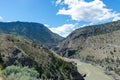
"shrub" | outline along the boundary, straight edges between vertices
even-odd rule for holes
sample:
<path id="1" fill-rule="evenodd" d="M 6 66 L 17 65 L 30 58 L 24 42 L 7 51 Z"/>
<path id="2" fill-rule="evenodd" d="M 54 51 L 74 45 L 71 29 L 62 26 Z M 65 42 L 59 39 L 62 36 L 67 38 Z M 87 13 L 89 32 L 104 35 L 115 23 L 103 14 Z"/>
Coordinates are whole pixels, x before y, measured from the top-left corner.
<path id="1" fill-rule="evenodd" d="M 10 35 L 6 37 L 8 38 L 6 39 L 9 41 L 16 42 L 20 41 L 16 38 L 14 37 L 16 36 Z"/>
<path id="2" fill-rule="evenodd" d="M 5 78 L 5 80 L 33 80 L 33 78 L 36 79 L 38 79 L 36 78 L 40 75 L 39 74 L 35 69 L 26 67 L 13 66 L 9 66 L 3 70 L 1 74 L 1 76 Z"/>

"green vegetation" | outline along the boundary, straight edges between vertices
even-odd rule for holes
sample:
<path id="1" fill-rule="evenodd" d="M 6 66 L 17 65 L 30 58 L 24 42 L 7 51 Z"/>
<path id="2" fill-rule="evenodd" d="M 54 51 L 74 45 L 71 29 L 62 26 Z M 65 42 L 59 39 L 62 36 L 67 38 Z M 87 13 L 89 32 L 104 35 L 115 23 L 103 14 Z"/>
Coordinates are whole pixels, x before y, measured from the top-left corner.
<path id="1" fill-rule="evenodd" d="M 13 34 L 23 36 L 27 38 L 32 40 L 33 41 L 38 44 L 38 43 L 44 45 L 48 47 L 51 47 L 57 45 L 59 42 L 60 41 L 64 38 L 52 32 L 46 27 L 42 24 L 29 22 L 21 22 L 17 21 L 19 22 L 8 22 L 10 23 L 6 22 L 8 23 L 2 22 L 0 22 L 0 32 L 8 34 Z"/>
<path id="2" fill-rule="evenodd" d="M 17 42 L 19 42 L 19 39 L 15 38 L 16 37 L 12 35 L 8 35 L 7 37 L 8 41 Z"/>
<path id="3" fill-rule="evenodd" d="M 55 64 L 54 67 L 59 69 L 59 70 L 66 80 L 67 79 L 69 79 L 71 77 L 71 79 L 76 79 L 78 78 L 73 78 L 72 75 L 75 75 L 71 72 L 75 72 L 73 71 L 77 70 L 77 67 L 72 65 L 71 63 L 66 63 L 68 62 L 63 61 L 59 58 L 55 58 L 54 63 Z M 64 76 L 64 75 L 65 75 L 66 76 Z"/>
<path id="4" fill-rule="evenodd" d="M 40 45 L 38 45 L 35 43 L 30 42 L 29 40 L 25 39 L 22 37 L 11 35 L 3 35 L 0 37 L 4 39 L 2 43 L 2 45 L 0 45 L 0 51 L 3 56 L 4 54 L 4 58 L 2 55 L 1 58 L 3 60 L 2 64 L 3 68 L 4 69 L 2 74 L 6 74 L 4 75 L 6 79 L 10 80 L 14 77 L 12 76 L 18 77 L 22 76 L 26 78 L 26 80 L 29 80 L 29 76 L 27 77 L 20 75 L 25 73 L 21 73 L 24 67 L 26 66 L 31 69 L 32 68 L 34 68 L 40 74 L 37 77 L 43 80 L 50 79 L 56 80 L 61 79 L 59 80 L 68 79 L 74 80 L 75 79 L 79 79 L 79 77 L 83 78 L 82 77 L 78 72 L 76 67 L 71 64 L 73 63 L 69 63 L 64 61 L 63 60 L 56 57 L 53 54 L 49 49 Z M 10 65 L 17 65 L 15 66 L 9 67 L 7 66 L 12 66 Z M 32 77 L 31 74 L 26 74 L 29 75 Z M 24 78 L 20 77 L 22 78 L 21 80 Z M 20 66 L 22 67 L 17 67 Z M 35 72 L 30 72 L 33 73 Z M 8 74 L 11 73 L 13 74 Z M 1 38 L 0 40 L 1 42 Z M 12 71 L 14 72 L 11 72 Z"/>
<path id="5" fill-rule="evenodd" d="M 5 68 L 1 73 L 1 77 L 5 78 L 5 80 L 29 80 L 38 79 L 36 78 L 40 75 L 39 74 L 35 69 L 26 67 L 13 66 L 9 66 Z"/>
<path id="6" fill-rule="evenodd" d="M 120 75 L 120 67 L 119 69 L 120 63 L 120 59 L 119 58 L 115 59 L 107 57 L 108 58 L 102 59 L 94 59 L 94 57 L 92 56 L 87 56 L 85 60 L 85 61 L 90 63 L 93 64 L 99 65 L 103 67 L 105 69 L 107 70 L 105 71 L 113 71 L 118 74 Z"/>

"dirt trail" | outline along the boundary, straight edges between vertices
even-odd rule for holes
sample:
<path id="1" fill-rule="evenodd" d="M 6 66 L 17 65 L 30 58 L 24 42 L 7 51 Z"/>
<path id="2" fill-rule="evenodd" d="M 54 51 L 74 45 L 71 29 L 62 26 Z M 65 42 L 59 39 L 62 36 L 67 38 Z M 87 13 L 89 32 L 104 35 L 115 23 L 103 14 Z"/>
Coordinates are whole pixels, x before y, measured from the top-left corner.
<path id="1" fill-rule="evenodd" d="M 105 71 L 100 68 L 94 66 L 90 64 L 82 62 L 80 62 L 80 60 L 75 59 L 71 59 L 63 57 L 60 56 L 53 52 L 56 56 L 68 62 L 72 62 L 76 63 L 77 68 L 79 72 L 79 73 L 84 74 L 86 74 L 85 80 L 115 80 L 110 76 L 107 75 L 103 72 Z"/>
<path id="2" fill-rule="evenodd" d="M 0 80 L 4 80 L 1 76 L 0 79 Z"/>

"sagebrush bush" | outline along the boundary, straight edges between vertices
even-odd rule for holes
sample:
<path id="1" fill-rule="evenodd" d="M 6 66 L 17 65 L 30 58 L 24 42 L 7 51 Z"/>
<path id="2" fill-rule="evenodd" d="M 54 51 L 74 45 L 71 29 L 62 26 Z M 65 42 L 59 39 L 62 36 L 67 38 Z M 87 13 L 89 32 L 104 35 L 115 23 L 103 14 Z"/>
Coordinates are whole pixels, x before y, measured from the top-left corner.
<path id="1" fill-rule="evenodd" d="M 26 67 L 13 66 L 9 66 L 5 68 L 1 73 L 1 77 L 4 77 L 5 79 L 6 80 L 29 80 L 38 79 L 36 78 L 40 75 L 39 74 L 35 69 Z"/>

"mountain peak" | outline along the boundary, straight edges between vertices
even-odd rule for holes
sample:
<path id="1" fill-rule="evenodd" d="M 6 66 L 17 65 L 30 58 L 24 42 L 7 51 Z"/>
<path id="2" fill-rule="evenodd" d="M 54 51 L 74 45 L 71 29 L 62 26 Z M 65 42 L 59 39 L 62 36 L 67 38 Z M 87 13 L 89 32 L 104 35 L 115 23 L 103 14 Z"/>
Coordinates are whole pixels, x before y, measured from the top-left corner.
<path id="1" fill-rule="evenodd" d="M 18 21 L 16 22 L 0 22 L 0 32 L 6 33 L 8 34 L 10 33 L 23 36 L 34 41 L 35 42 L 37 42 L 43 45 L 51 47 L 57 45 L 59 42 L 60 41 L 64 38 L 52 32 L 46 27 L 42 24 L 38 23 L 30 22 L 22 22 Z"/>

